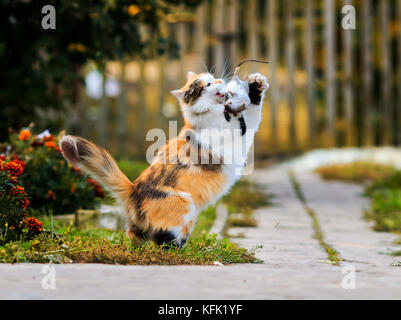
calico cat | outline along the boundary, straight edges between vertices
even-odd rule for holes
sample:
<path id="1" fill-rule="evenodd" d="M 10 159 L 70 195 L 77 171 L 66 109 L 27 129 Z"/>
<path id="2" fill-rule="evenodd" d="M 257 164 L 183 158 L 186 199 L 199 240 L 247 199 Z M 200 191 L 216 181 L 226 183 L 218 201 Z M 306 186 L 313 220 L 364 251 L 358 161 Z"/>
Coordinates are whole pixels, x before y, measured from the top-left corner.
<path id="1" fill-rule="evenodd" d="M 189 237 L 195 225 L 199 212 L 222 197 L 240 176 L 236 172 L 236 168 L 243 167 L 244 163 L 225 163 L 223 148 L 210 144 L 210 137 L 215 134 L 203 134 L 204 129 L 222 131 L 230 128 L 224 117 L 225 85 L 222 79 L 215 79 L 210 73 L 198 74 L 190 72 L 187 77 L 187 83 L 180 90 L 171 91 L 179 100 L 186 124 L 177 137 L 169 141 L 159 152 L 150 165 L 133 183 L 121 172 L 112 156 L 104 149 L 82 138 L 73 136 L 64 136 L 60 141 L 60 146 L 63 156 L 71 163 L 94 177 L 115 196 L 119 204 L 126 213 L 128 222 L 127 233 L 131 239 L 149 239 L 160 245 L 170 243 L 182 248 Z M 247 81 L 249 88 L 250 107 L 260 109 L 267 82 L 262 75 L 252 75 Z M 252 120 L 253 112 L 248 112 L 251 126 L 260 120 Z"/>

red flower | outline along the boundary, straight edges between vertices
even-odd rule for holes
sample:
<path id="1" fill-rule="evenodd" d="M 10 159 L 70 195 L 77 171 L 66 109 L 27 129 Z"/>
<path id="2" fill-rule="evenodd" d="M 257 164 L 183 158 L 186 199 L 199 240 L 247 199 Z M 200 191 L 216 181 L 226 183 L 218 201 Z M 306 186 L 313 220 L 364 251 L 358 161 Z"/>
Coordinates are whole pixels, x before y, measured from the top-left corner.
<path id="1" fill-rule="evenodd" d="M 31 132 L 28 130 L 24 129 L 20 131 L 19 136 L 19 140 L 21 140 L 25 141 L 29 139 L 31 135 Z"/>
<path id="2" fill-rule="evenodd" d="M 26 223 L 28 227 L 29 231 L 32 231 L 37 233 L 42 232 L 43 228 L 43 223 L 37 220 L 36 218 L 31 217 L 26 220 Z"/>
<path id="3" fill-rule="evenodd" d="M 23 173 L 23 166 L 20 164 L 16 162 L 12 161 L 8 162 L 7 162 L 4 167 L 6 172 L 7 172 L 12 176 L 18 177 L 19 176 Z"/>
<path id="4" fill-rule="evenodd" d="M 29 206 L 30 202 L 27 198 L 23 198 L 21 201 L 21 204 L 24 209 L 25 209 Z"/>
<path id="5" fill-rule="evenodd" d="M 72 169 L 74 171 L 81 175 L 82 175 L 82 171 L 79 167 L 73 166 Z"/>
<path id="6" fill-rule="evenodd" d="M 24 187 L 20 186 L 15 186 L 17 187 L 12 187 L 11 190 L 11 194 L 14 196 L 22 195 L 26 197 L 27 195 L 25 190 Z"/>
<path id="7" fill-rule="evenodd" d="M 50 190 L 48 192 L 48 197 L 52 199 L 52 200 L 56 200 L 56 195 L 54 191 Z"/>
<path id="8" fill-rule="evenodd" d="M 94 187 L 94 190 L 95 196 L 100 198 L 104 198 L 105 196 L 104 192 L 102 188 L 98 182 L 90 178 L 87 178 L 86 180 L 90 185 Z"/>
<path id="9" fill-rule="evenodd" d="M 36 140 L 30 145 L 33 147 L 43 146 L 45 144 L 41 141 Z"/>
<path id="10" fill-rule="evenodd" d="M 56 138 L 54 136 L 50 135 L 46 136 L 42 139 L 42 141 L 47 142 L 55 142 L 56 140 Z"/>
<path id="11" fill-rule="evenodd" d="M 13 162 L 21 165 L 23 169 L 23 171 L 26 167 L 26 163 L 24 161 L 17 158 L 18 159 L 14 159 Z"/>

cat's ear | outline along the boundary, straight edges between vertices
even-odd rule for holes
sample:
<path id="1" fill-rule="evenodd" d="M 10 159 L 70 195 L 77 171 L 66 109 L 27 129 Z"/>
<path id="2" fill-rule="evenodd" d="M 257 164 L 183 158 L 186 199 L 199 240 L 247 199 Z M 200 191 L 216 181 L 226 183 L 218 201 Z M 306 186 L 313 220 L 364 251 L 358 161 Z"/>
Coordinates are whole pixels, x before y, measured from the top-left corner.
<path id="1" fill-rule="evenodd" d="M 198 76 L 198 74 L 190 71 L 187 73 L 187 81 L 194 77 Z"/>
<path id="2" fill-rule="evenodd" d="M 184 93 L 180 90 L 174 90 L 170 92 L 172 93 L 172 94 L 179 99 L 182 98 Z"/>

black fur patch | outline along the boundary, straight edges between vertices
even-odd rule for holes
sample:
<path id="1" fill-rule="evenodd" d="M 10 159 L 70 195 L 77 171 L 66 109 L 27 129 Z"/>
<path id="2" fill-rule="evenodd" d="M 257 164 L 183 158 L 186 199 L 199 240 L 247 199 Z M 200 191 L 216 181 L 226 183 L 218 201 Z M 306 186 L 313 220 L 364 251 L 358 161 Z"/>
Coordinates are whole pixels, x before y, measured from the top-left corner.
<path id="1" fill-rule="evenodd" d="M 146 239 L 147 237 L 146 233 L 141 229 L 134 225 L 130 225 L 129 227 L 129 231 L 135 234 L 135 236 L 139 239 Z"/>
<path id="2" fill-rule="evenodd" d="M 262 93 L 262 91 L 261 91 L 258 83 L 256 82 L 249 84 L 249 96 L 251 103 L 252 104 L 259 105 L 261 101 Z"/>
<path id="3" fill-rule="evenodd" d="M 204 90 L 204 86 L 202 85 L 202 81 L 198 79 L 193 82 L 184 94 L 184 98 L 183 99 L 186 104 L 192 105 L 197 101 L 195 100 L 199 99 L 202 94 Z"/>
<path id="4" fill-rule="evenodd" d="M 231 118 L 231 116 L 229 112 L 230 111 L 225 110 L 224 112 L 224 116 L 227 122 L 230 122 Z"/>
<path id="5" fill-rule="evenodd" d="M 167 186 L 176 187 L 178 174 L 180 170 L 187 169 L 189 166 L 185 164 L 182 163 L 178 160 L 176 165 L 175 165 L 173 169 L 166 173 L 163 181 L 163 185 Z"/>
<path id="6" fill-rule="evenodd" d="M 172 244 L 177 244 L 173 241 L 175 241 L 175 237 L 173 233 L 170 231 L 159 230 L 153 234 L 153 241 L 159 245 Z"/>
<path id="7" fill-rule="evenodd" d="M 148 181 L 144 182 L 140 181 L 134 185 L 131 192 L 131 196 L 134 200 L 137 217 L 139 221 L 143 221 L 146 216 L 146 212 L 143 207 L 143 203 L 145 199 L 161 199 L 169 197 L 166 192 L 159 190 L 153 185 Z"/>
<path id="8" fill-rule="evenodd" d="M 204 150 L 202 153 L 202 149 L 200 145 L 198 143 L 198 160 L 196 166 L 200 167 L 202 170 L 216 173 L 221 171 L 221 167 L 222 163 L 221 158 L 219 162 L 220 163 L 214 164 L 213 161 L 213 157 L 212 153 L 208 152 L 206 156 Z M 207 157 L 209 159 L 204 159 Z"/>
<path id="9" fill-rule="evenodd" d="M 244 136 L 246 132 L 247 129 L 245 121 L 242 115 L 238 119 L 240 125 L 242 136 Z"/>
<path id="10" fill-rule="evenodd" d="M 187 241 L 187 239 L 182 239 L 180 245 L 179 245 L 181 249 L 186 243 Z"/>

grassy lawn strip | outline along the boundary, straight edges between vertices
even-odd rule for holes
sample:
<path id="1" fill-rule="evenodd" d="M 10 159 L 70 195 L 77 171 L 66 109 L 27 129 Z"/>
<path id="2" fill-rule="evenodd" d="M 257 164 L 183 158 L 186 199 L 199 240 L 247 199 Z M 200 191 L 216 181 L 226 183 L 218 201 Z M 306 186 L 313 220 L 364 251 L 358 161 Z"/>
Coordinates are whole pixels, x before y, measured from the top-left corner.
<path id="1" fill-rule="evenodd" d="M 162 265 L 212 265 L 216 261 L 224 264 L 239 263 L 256 263 L 260 261 L 254 257 L 254 252 L 239 247 L 226 239 L 217 240 L 215 235 L 208 235 L 216 217 L 215 207 L 210 207 L 201 213 L 194 230 L 186 246 L 182 249 L 178 249 L 171 246 L 160 247 L 150 242 L 132 243 L 125 235 L 123 230 L 113 231 L 99 228 L 99 219 L 102 215 L 98 213 L 88 214 L 76 214 L 74 218 L 55 220 L 50 216 L 40 216 L 45 231 L 39 236 L 33 240 L 25 242 L 12 242 L 0 247 L 0 263 L 19 263 L 23 262 L 36 263 L 97 263 L 131 265 L 147 265 L 151 264 Z M 261 193 L 252 194 L 255 188 L 252 184 L 245 182 L 233 189 L 235 194 L 227 198 L 232 207 L 247 212 L 255 205 L 249 202 L 261 203 Z M 135 180 L 148 165 L 147 163 L 139 163 L 128 160 L 120 160 L 118 164 L 122 170 L 131 180 Z M 242 205 L 240 192 L 247 195 L 247 202 Z M 106 198 L 102 203 L 113 204 L 116 202 L 111 198 Z"/>
<path id="2" fill-rule="evenodd" d="M 123 231 L 113 231 L 94 228 L 86 224 L 82 227 L 76 227 L 63 221 L 53 221 L 49 218 L 42 220 L 46 231 L 33 240 L 26 242 L 13 242 L 0 247 L 0 263 L 19 263 L 23 262 L 38 263 L 97 263 L 131 265 L 147 265 L 151 264 L 164 265 L 182 265 L 186 264 L 199 265 L 211 265 L 216 261 L 226 264 L 237 263 L 247 263 L 260 262 L 254 257 L 254 253 L 241 248 L 225 239 L 217 240 L 215 236 L 206 234 L 214 220 L 214 208 L 210 208 L 201 214 L 199 221 L 194 233 L 186 246 L 180 250 L 169 246 L 159 247 L 150 242 L 139 243 L 132 243 L 125 235 Z"/>
<path id="3" fill-rule="evenodd" d="M 306 199 L 303 194 L 301 187 L 295 176 L 294 172 L 290 172 L 290 179 L 292 183 L 294 189 L 298 198 L 303 204 L 304 208 L 311 218 L 312 220 L 314 232 L 314 238 L 318 240 L 320 245 L 326 252 L 330 261 L 331 261 L 333 265 L 339 265 L 339 262 L 343 260 L 339 257 L 339 253 L 335 249 L 325 242 L 324 235 L 322 231 L 316 214 L 308 205 Z"/>
<path id="4" fill-rule="evenodd" d="M 230 215 L 227 222 L 226 229 L 233 227 L 257 227 L 257 221 L 252 216 L 253 211 L 258 208 L 271 204 L 270 200 L 271 196 L 266 194 L 264 185 L 245 179 L 241 179 L 235 184 L 227 195 L 223 197 L 222 201 L 226 204 Z"/>
<path id="5" fill-rule="evenodd" d="M 328 180 L 340 180 L 345 182 L 362 183 L 368 183 L 374 181 L 378 181 L 392 176 L 395 171 L 393 166 L 387 165 L 379 164 L 368 162 L 352 162 L 354 163 L 342 164 L 335 164 L 321 167 L 315 170 L 323 179 Z"/>
<path id="6" fill-rule="evenodd" d="M 180 250 L 173 248 L 161 248 L 149 242 L 141 244 L 134 244 L 121 232 L 117 232 L 102 230 L 80 232 L 73 230 L 55 235 L 50 232 L 46 232 L 34 240 L 23 243 L 10 243 L 0 248 L 0 261 L 4 263 L 18 263 L 22 262 L 45 263 L 95 263 L 131 265 L 148 265 L 152 264 L 165 265 L 182 265 L 186 264 L 211 265 L 215 260 L 224 264 L 237 263 L 246 263 L 257 262 L 253 255 L 245 249 L 240 248 L 227 240 L 217 241 L 214 236 L 206 235 L 201 239 L 190 240 L 187 246 Z"/>

